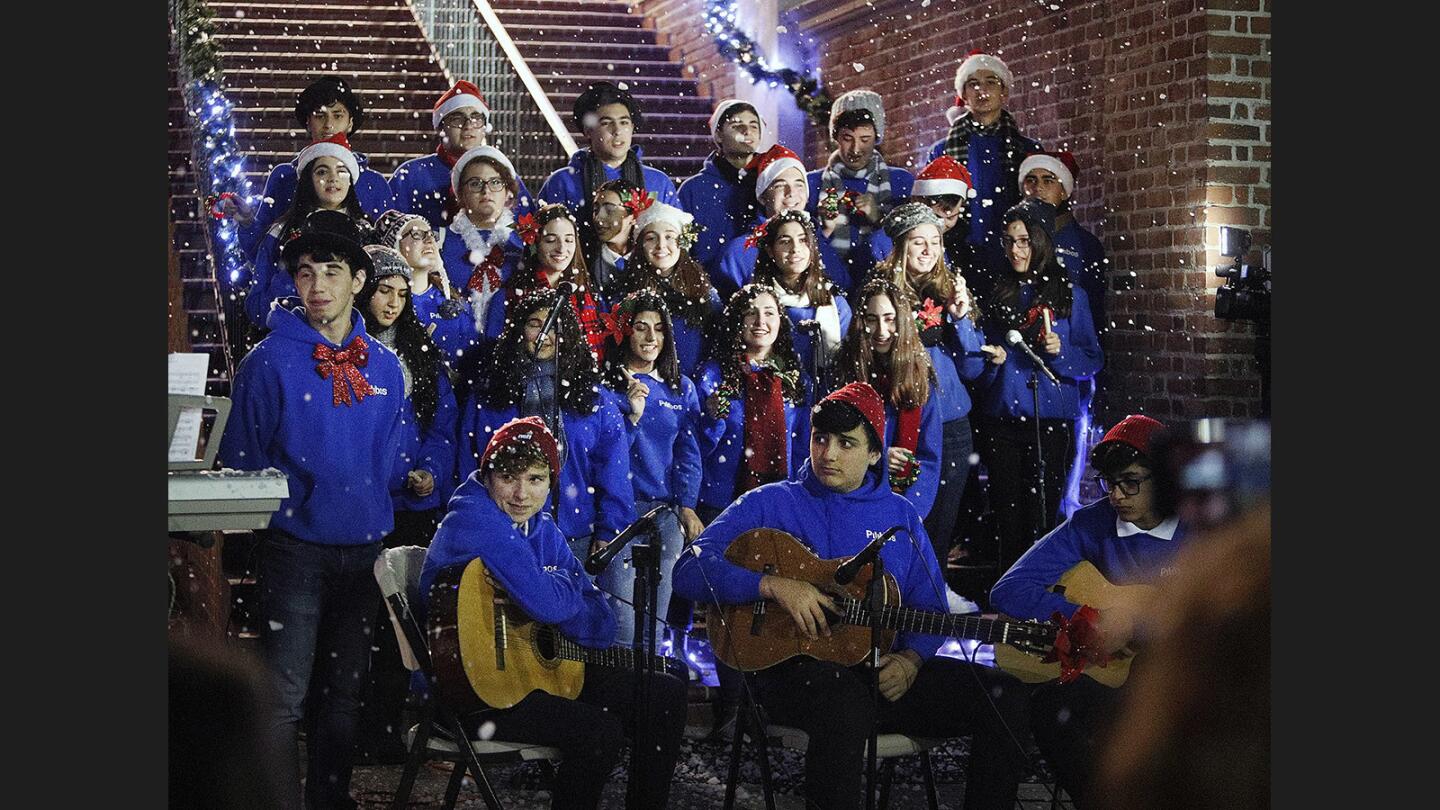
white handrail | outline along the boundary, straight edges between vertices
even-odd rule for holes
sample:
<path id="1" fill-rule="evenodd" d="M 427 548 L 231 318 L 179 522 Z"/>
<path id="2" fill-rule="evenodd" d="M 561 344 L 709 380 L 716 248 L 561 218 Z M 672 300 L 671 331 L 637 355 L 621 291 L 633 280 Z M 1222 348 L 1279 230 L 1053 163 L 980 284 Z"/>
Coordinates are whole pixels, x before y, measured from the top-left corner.
<path id="1" fill-rule="evenodd" d="M 553 133 L 564 149 L 567 156 L 577 151 L 579 147 L 523 58 L 500 20 L 487 0 L 472 0 L 477 10 L 485 21 L 512 65 L 521 81 L 529 92 Z"/>

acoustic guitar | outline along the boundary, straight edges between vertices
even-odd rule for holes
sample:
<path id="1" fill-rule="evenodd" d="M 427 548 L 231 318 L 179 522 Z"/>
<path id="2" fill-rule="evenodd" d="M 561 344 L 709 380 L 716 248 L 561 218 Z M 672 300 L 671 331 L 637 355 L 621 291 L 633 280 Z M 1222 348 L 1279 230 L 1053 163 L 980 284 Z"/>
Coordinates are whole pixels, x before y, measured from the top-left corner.
<path id="1" fill-rule="evenodd" d="M 585 647 L 563 636 L 555 627 L 532 621 L 498 586 L 479 557 L 466 564 L 441 569 L 431 589 L 427 628 L 438 688 L 449 704 L 461 712 L 512 707 L 535 690 L 574 700 L 583 688 L 585 664 L 589 663 L 634 670 L 639 655 L 635 649 L 620 646 L 598 649 Z M 653 655 L 654 672 L 687 678 L 685 664 L 674 657 Z"/>
<path id="2" fill-rule="evenodd" d="M 724 553 L 727 560 L 749 570 L 810 582 L 831 596 L 841 613 L 830 617 L 831 636 L 810 640 L 783 609 L 766 600 L 720 607 L 708 604 L 706 628 L 715 656 L 737 670 L 750 671 L 762 670 L 800 654 L 849 666 L 862 662 L 870 652 L 870 612 L 865 597 L 871 569 L 866 566 L 848 586 L 834 585 L 834 573 L 845 559 L 822 560 L 790 534 L 778 530 L 761 528 L 745 532 L 734 540 Z M 891 648 L 898 630 L 993 642 L 1006 642 L 1041 653 L 1049 649 L 1056 635 L 1056 626 L 1034 621 L 1021 622 L 918 610 L 901 607 L 898 584 L 888 572 L 884 576 L 884 598 L 880 618 L 882 651 Z"/>
<path id="3" fill-rule="evenodd" d="M 1065 572 L 1049 590 L 1063 595 L 1071 604 L 1091 606 L 1099 610 L 1122 608 L 1141 616 L 1154 597 L 1155 586 L 1144 584 L 1118 586 L 1111 583 L 1090 562 L 1082 561 Z M 997 643 L 994 649 L 996 666 L 1027 683 L 1038 683 L 1059 679 L 1062 665 L 1057 661 L 1042 661 L 1041 657 L 1007 644 Z M 1127 680 L 1134 652 L 1127 647 L 1112 655 L 1108 664 L 1084 667 L 1083 675 L 1112 688 L 1119 687 Z"/>

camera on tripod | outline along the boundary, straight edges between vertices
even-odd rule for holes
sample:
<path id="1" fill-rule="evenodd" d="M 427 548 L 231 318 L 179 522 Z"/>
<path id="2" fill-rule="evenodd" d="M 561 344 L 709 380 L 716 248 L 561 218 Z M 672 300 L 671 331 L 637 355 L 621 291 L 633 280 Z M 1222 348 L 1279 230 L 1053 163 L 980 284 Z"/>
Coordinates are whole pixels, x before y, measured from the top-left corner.
<path id="1" fill-rule="evenodd" d="M 1268 323 L 1270 316 L 1271 290 L 1270 249 L 1263 250 L 1262 266 L 1256 267 L 1243 263 L 1251 248 L 1251 234 L 1245 229 L 1221 226 L 1221 255 L 1233 260 L 1232 265 L 1216 268 L 1215 272 L 1218 277 L 1226 279 L 1225 284 L 1216 290 L 1215 317 L 1224 320 L 1243 320 Z"/>

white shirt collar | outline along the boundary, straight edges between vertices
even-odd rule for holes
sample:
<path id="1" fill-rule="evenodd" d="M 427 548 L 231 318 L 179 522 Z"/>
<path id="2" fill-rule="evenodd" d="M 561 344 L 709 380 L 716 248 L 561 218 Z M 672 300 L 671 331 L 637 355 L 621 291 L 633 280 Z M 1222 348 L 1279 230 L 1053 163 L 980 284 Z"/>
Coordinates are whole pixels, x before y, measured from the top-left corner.
<path id="1" fill-rule="evenodd" d="M 1116 532 L 1119 537 L 1126 537 L 1132 535 L 1145 533 L 1163 540 L 1172 540 L 1178 525 L 1178 517 L 1173 516 L 1147 531 L 1117 517 L 1116 522 Z"/>
<path id="2" fill-rule="evenodd" d="M 663 378 L 659 374 L 657 369 L 652 369 L 651 371 L 639 373 L 637 376 L 648 376 L 659 382 L 664 383 Z"/>

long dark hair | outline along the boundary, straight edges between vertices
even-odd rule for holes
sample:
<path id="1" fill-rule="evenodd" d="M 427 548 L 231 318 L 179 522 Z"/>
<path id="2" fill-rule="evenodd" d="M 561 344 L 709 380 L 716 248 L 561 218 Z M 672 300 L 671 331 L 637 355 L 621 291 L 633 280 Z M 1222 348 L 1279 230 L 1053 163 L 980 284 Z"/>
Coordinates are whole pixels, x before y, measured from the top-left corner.
<path id="1" fill-rule="evenodd" d="M 672 330 L 672 321 L 664 299 L 652 291 L 631 292 L 615 305 L 612 311 L 616 316 L 623 316 L 631 320 L 646 312 L 654 312 L 659 314 L 664 337 L 661 349 L 655 364 L 655 371 L 677 396 L 681 391 L 681 378 Z M 608 385 L 623 395 L 628 387 L 626 364 L 634 357 L 627 334 L 617 343 L 611 336 L 604 342 L 604 364 L 602 375 Z"/>
<path id="2" fill-rule="evenodd" d="M 441 369 L 441 352 L 416 314 L 412 295 L 407 281 L 402 311 L 395 323 L 395 351 L 403 359 L 411 374 L 412 380 L 411 397 L 421 429 L 428 429 L 432 423 L 438 407 L 438 374 L 445 373 Z M 368 333 L 372 335 L 384 329 L 369 309 L 369 303 L 378 291 L 380 277 L 367 277 L 353 305 L 361 312 Z M 404 276 L 393 276 L 402 280 Z"/>
<path id="3" fill-rule="evenodd" d="M 833 304 L 833 285 L 824 270 L 813 225 L 808 214 L 804 210 L 783 212 L 767 220 L 761 242 L 761 246 L 754 270 L 754 281 L 767 284 L 793 293 L 804 293 L 809 297 L 810 305 L 817 307 Z M 780 268 L 776 264 L 770 252 L 777 239 L 781 226 L 788 223 L 796 223 L 802 227 L 803 237 L 810 250 L 810 262 L 800 278 L 800 290 L 790 290 L 784 285 Z"/>
<path id="4" fill-rule="evenodd" d="M 884 278 L 872 278 L 858 291 L 856 312 L 852 318 L 849 331 L 840 348 L 836 363 L 837 379 L 841 384 L 856 381 L 871 384 L 899 410 L 923 406 L 935 381 L 935 374 L 927 353 L 919 337 L 908 296 L 893 282 Z M 886 296 L 896 311 L 896 336 L 890 352 L 886 354 L 875 354 L 870 335 L 865 327 L 865 310 L 869 300 L 876 296 Z M 888 381 L 888 389 L 880 384 L 882 378 Z"/>
<path id="5" fill-rule="evenodd" d="M 308 214 L 319 208 L 319 201 L 314 188 L 313 174 L 319 158 L 308 163 L 297 179 L 295 194 L 291 205 L 280 219 L 281 225 L 279 231 L 282 236 L 294 228 L 298 228 Z M 342 210 L 353 218 L 368 225 L 370 221 L 359 204 L 356 190 L 360 177 L 351 177 L 350 187 L 342 204 Z"/>
<path id="6" fill-rule="evenodd" d="M 528 291 L 518 302 L 507 308 L 506 323 L 497 341 L 480 395 L 489 408 L 498 410 L 518 405 L 523 401 L 527 370 L 532 367 L 533 359 L 525 347 L 525 322 L 537 311 L 559 308 L 556 324 L 557 349 L 556 360 L 562 384 L 556 392 L 561 407 L 574 413 L 586 414 L 594 410 L 601 378 L 588 344 L 582 334 L 573 306 L 553 290 L 544 288 Z"/>
<path id="7" fill-rule="evenodd" d="M 1047 305 L 1054 309 L 1058 317 L 1068 318 L 1073 304 L 1073 294 L 1067 272 L 1057 260 L 1052 237 L 1046 230 L 1029 222 L 1016 208 L 1012 208 L 1005 216 L 1002 226 L 1006 230 L 1011 222 L 1020 221 L 1025 223 L 1031 246 L 1028 272 L 1022 275 L 1013 271 L 1001 273 L 995 282 L 988 301 L 988 314 L 1006 328 L 1020 328 L 1026 319 L 1027 312 L 1019 306 L 1022 281 L 1026 276 L 1033 279 L 1037 290 L 1031 306 Z"/>
<path id="8" fill-rule="evenodd" d="M 742 391 L 745 350 L 743 338 L 743 319 L 759 295 L 766 294 L 775 298 L 778 308 L 780 294 L 775 287 L 753 282 L 742 287 L 731 296 L 719 318 L 713 324 L 712 333 L 713 339 L 707 342 L 708 359 L 714 359 L 719 363 L 722 375 L 722 383 Z M 789 317 L 781 310 L 777 335 L 768 357 L 781 372 L 798 372 L 802 366 L 794 348 Z M 803 393 L 797 374 L 782 374 L 784 397 L 794 402 L 801 401 Z"/>
<path id="9" fill-rule="evenodd" d="M 660 276 L 658 270 L 648 261 L 643 248 L 643 232 L 632 234 L 632 245 L 623 276 L 622 287 L 626 292 L 652 290 L 662 295 L 674 314 L 692 325 L 703 328 L 710 314 L 710 303 L 714 289 L 707 273 L 686 249 L 681 248 L 679 257 L 668 278 Z"/>
<path id="10" fill-rule="evenodd" d="M 561 218 L 568 220 L 575 230 L 575 252 L 568 268 L 564 268 L 564 280 L 576 284 L 580 293 L 588 291 L 595 295 L 599 292 L 594 286 L 584 256 L 580 228 L 569 208 L 563 204 L 556 203 L 543 206 L 534 213 L 535 231 L 535 240 L 526 246 L 523 253 L 522 268 L 524 272 L 513 272 L 503 286 L 508 290 L 521 291 L 528 290 L 534 272 L 540 268 L 540 254 L 544 228 L 548 223 Z"/>

